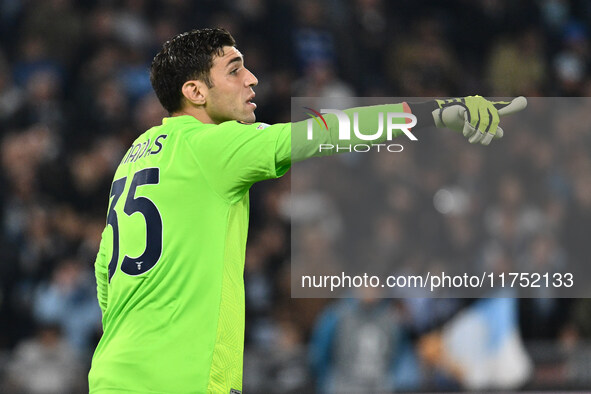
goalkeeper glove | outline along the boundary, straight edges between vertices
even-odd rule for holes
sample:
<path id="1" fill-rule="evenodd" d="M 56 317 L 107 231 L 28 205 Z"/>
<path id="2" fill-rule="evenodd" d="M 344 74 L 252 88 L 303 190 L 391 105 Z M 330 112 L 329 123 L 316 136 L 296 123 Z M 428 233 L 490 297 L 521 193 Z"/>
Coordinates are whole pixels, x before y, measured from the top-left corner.
<path id="1" fill-rule="evenodd" d="M 444 127 L 460 132 L 468 139 L 470 143 L 479 143 L 483 145 L 487 145 L 491 142 L 493 138 L 501 138 L 503 135 L 503 130 L 498 126 L 501 116 L 509 115 L 522 110 L 527 106 L 527 101 L 525 97 L 521 96 L 516 98 L 511 101 L 489 101 L 480 96 L 470 96 L 463 98 L 457 98 L 441 100 L 435 100 L 438 108 L 432 111 L 433 118 L 436 126 L 439 128 Z"/>

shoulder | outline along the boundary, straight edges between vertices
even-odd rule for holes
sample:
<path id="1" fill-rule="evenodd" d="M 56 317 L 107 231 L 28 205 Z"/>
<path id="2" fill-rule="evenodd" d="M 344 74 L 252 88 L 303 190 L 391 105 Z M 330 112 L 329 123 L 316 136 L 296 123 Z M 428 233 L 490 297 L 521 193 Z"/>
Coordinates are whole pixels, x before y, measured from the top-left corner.
<path id="1" fill-rule="evenodd" d="M 241 121 L 234 120 L 230 121 L 224 122 L 218 125 L 218 127 L 223 128 L 240 128 L 245 129 L 262 130 L 270 126 L 269 124 L 261 122 L 259 122 L 249 123 Z"/>
<path id="2" fill-rule="evenodd" d="M 225 138 L 229 137 L 242 139 L 243 138 L 250 139 L 259 137 L 263 138 L 275 129 L 275 128 L 268 124 L 260 122 L 251 123 L 247 123 L 240 121 L 233 120 L 221 123 L 217 125 L 210 125 L 210 127 L 200 129 L 204 132 L 200 133 L 203 137 L 209 136 L 216 139 L 219 138 Z"/>

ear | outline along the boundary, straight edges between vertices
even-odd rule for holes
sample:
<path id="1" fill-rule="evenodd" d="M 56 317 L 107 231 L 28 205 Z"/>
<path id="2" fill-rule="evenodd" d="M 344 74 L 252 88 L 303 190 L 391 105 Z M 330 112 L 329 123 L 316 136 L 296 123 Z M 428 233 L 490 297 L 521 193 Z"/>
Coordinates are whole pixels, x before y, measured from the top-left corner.
<path id="1" fill-rule="evenodd" d="M 207 86 L 201 81 L 197 80 L 189 80 L 183 84 L 182 89 L 182 93 L 186 100 L 195 105 L 205 105 L 206 101 L 208 90 Z"/>

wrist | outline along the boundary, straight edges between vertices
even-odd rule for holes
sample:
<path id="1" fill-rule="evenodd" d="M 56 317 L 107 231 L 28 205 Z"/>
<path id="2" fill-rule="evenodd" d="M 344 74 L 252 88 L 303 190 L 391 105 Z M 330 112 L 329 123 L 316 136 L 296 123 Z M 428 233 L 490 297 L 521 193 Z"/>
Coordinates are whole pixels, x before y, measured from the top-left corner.
<path id="1" fill-rule="evenodd" d="M 438 126 L 434 117 L 434 111 L 438 110 L 439 106 L 435 100 L 431 100 L 426 102 L 412 103 L 408 102 L 407 104 L 409 108 L 411 113 L 416 116 L 417 120 L 417 124 L 413 129 L 418 129 L 436 126 Z"/>

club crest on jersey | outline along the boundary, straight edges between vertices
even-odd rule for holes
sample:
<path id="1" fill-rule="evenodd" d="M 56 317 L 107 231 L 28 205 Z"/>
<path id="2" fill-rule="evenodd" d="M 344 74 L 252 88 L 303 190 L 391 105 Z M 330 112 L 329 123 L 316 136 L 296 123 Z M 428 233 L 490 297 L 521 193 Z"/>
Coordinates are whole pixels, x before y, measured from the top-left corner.
<path id="1" fill-rule="evenodd" d="M 262 130 L 270 126 L 269 124 L 264 123 L 260 123 L 259 126 L 256 127 L 257 130 Z"/>

